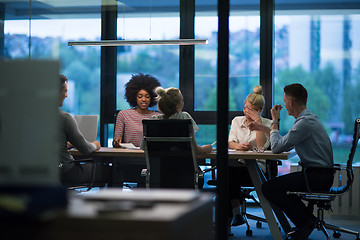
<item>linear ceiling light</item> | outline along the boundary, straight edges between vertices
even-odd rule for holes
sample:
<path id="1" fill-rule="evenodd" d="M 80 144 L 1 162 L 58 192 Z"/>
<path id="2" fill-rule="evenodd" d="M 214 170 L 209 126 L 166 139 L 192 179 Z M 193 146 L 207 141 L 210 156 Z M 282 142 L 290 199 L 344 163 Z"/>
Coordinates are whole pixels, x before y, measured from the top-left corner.
<path id="1" fill-rule="evenodd" d="M 193 45 L 204 44 L 208 44 L 208 40 L 206 39 L 179 39 L 177 40 L 112 40 L 90 41 L 70 41 L 68 42 L 68 46 L 118 46 L 137 45 Z"/>

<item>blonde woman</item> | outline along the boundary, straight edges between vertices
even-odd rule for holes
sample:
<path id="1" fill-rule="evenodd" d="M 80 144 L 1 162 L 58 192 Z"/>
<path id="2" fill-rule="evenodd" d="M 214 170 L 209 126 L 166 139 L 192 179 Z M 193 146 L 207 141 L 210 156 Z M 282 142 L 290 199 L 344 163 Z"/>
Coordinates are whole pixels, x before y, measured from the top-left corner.
<path id="1" fill-rule="evenodd" d="M 171 88 L 164 89 L 161 87 L 157 87 L 155 90 L 156 95 L 157 93 L 158 109 L 163 114 L 153 116 L 149 119 L 191 119 L 193 125 L 194 135 L 199 129 L 199 128 L 191 116 L 187 112 L 183 112 L 184 100 L 182 95 L 179 89 L 171 87 Z M 196 141 L 194 137 L 194 143 L 195 149 L 197 153 L 209 153 L 212 149 L 212 145 L 207 145 L 199 146 Z"/>
<path id="2" fill-rule="evenodd" d="M 228 142 L 228 148 L 245 151 L 256 149 L 267 149 L 270 144 L 269 138 L 261 131 L 251 131 L 249 128 L 250 123 L 257 122 L 266 126 L 271 127 L 271 120 L 261 117 L 260 115 L 263 109 L 265 102 L 262 92 L 261 86 L 257 86 L 253 88 L 253 93 L 249 94 L 245 100 L 244 110 L 244 116 L 235 117 L 232 121 Z M 242 215 L 240 207 L 244 199 L 240 190 L 241 186 L 251 186 L 252 184 L 247 168 L 234 166 L 229 168 L 229 191 L 232 209 L 232 213 L 229 211 L 229 230 L 230 228 L 230 221 L 232 226 L 236 226 L 244 224 L 246 221 Z M 258 160 L 260 167 L 264 170 L 266 169 L 265 164 L 265 160 Z M 232 223 L 231 220 L 231 215 L 233 215 Z"/>

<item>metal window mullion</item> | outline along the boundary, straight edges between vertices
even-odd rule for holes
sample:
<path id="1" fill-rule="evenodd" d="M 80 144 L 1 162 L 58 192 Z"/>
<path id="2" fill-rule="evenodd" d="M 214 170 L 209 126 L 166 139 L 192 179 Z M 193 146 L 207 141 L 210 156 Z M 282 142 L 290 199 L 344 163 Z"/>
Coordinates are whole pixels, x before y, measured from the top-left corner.
<path id="1" fill-rule="evenodd" d="M 260 85 L 263 87 L 265 100 L 265 104 L 263 112 L 263 117 L 271 118 L 270 110 L 273 104 L 273 73 L 274 59 L 273 55 L 274 37 L 274 28 L 273 24 L 274 12 L 274 0 L 260 0 Z"/>
<path id="2" fill-rule="evenodd" d="M 114 122 L 114 115 L 116 108 L 116 91 L 117 57 L 117 47 L 101 47 L 101 67 L 100 100 L 100 142 L 102 146 L 107 146 L 108 131 L 107 124 Z M 117 6 L 112 6 L 102 5 L 101 10 L 101 40 L 117 40 Z"/>

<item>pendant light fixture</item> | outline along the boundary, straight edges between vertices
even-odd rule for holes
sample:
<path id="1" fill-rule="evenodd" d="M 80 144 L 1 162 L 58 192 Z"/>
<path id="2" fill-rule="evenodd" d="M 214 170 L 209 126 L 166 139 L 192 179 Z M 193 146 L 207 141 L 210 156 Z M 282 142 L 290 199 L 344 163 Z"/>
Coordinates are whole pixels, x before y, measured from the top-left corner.
<path id="1" fill-rule="evenodd" d="M 149 40 L 109 40 L 87 41 L 70 41 L 68 42 L 68 46 L 111 46 L 109 47 L 118 46 L 141 45 L 204 45 L 208 44 L 208 40 L 206 39 L 186 39 L 164 40 L 152 40 L 151 37 L 151 0 L 150 1 L 150 26 L 149 24 L 150 32 L 150 36 Z M 125 14 L 125 5 L 124 7 L 124 16 Z M 123 38 L 125 39 L 125 32 Z M 124 30 L 125 28 L 125 22 L 124 24 Z"/>
<path id="2" fill-rule="evenodd" d="M 175 40 L 112 40 L 90 41 L 70 41 L 68 42 L 68 46 L 118 46 L 139 45 L 191 45 L 208 44 L 208 40 L 206 39 L 179 39 Z"/>

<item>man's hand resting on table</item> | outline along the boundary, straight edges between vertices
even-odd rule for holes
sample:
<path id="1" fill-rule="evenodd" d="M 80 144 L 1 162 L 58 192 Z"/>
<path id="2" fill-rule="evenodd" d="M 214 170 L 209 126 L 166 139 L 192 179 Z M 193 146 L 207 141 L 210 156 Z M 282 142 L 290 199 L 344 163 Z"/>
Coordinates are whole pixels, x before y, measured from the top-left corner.
<path id="1" fill-rule="evenodd" d="M 95 150 L 99 150 L 101 147 L 101 145 L 99 141 L 96 140 L 91 143 L 94 143 L 96 145 L 97 149 Z"/>

